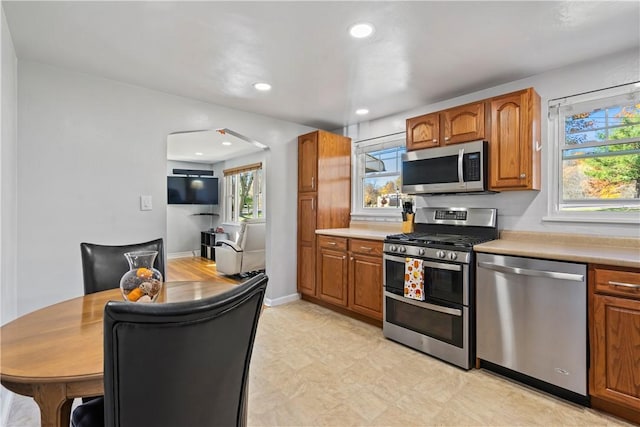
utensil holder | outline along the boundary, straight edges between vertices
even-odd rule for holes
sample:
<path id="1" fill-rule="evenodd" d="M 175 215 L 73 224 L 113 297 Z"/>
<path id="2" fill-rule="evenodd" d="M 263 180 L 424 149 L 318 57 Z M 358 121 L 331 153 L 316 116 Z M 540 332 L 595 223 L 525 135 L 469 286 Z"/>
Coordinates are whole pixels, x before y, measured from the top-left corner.
<path id="1" fill-rule="evenodd" d="M 414 224 L 413 222 L 414 218 L 414 214 L 412 213 L 407 213 L 406 216 L 406 220 L 402 222 L 402 233 L 409 233 L 413 232 L 414 228 Z"/>

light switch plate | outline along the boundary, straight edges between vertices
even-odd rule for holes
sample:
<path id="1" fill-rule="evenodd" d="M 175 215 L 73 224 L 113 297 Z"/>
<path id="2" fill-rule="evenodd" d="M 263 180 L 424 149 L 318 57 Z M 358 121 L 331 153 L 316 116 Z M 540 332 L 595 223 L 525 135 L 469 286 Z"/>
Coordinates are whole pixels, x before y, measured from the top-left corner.
<path id="1" fill-rule="evenodd" d="M 140 210 L 143 211 L 148 210 L 152 210 L 152 196 L 150 195 L 141 195 L 140 198 Z"/>

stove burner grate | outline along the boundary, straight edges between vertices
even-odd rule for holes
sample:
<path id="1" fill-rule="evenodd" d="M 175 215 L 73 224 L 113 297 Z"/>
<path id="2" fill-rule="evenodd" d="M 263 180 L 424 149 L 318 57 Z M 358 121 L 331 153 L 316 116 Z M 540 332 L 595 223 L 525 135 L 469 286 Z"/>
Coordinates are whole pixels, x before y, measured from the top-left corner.
<path id="1" fill-rule="evenodd" d="M 463 247 L 469 247 L 486 241 L 493 240 L 493 238 L 480 236 L 449 234 L 432 233 L 424 232 L 413 232 L 415 233 L 388 235 L 386 240 L 401 243 L 409 244 L 413 243 L 423 245 L 441 245 Z"/>

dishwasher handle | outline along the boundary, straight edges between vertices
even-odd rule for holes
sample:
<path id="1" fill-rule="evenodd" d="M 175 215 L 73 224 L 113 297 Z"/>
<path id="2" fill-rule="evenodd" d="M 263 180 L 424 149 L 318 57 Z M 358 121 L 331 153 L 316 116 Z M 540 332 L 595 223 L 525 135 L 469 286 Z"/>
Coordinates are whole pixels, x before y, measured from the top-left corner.
<path id="1" fill-rule="evenodd" d="M 507 273 L 530 276 L 548 278 L 581 282 L 584 281 L 584 275 L 578 274 L 550 271 L 537 270 L 515 267 L 511 267 L 499 265 L 492 263 L 479 261 L 477 266 L 500 272 Z"/>

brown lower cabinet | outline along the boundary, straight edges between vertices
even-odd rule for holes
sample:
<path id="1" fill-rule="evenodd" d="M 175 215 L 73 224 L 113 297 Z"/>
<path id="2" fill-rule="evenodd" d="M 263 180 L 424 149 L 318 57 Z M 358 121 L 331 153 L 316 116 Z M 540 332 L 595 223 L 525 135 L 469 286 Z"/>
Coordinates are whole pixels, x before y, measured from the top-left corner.
<path id="1" fill-rule="evenodd" d="M 640 424 L 640 269 L 629 269 L 607 266 L 589 265 L 590 299 L 590 335 L 591 341 L 590 392 L 592 406 Z"/>
<path id="2" fill-rule="evenodd" d="M 316 279 L 318 286 L 318 297 L 330 303 L 346 307 L 348 304 L 348 266 L 347 239 L 323 236 L 318 236 L 318 259 L 317 264 Z"/>
<path id="3" fill-rule="evenodd" d="M 359 317 L 363 316 L 378 323 L 382 321 L 382 242 L 365 239 L 353 239 L 323 235 L 319 235 L 317 241 L 317 253 L 316 274 L 317 292 L 315 297 L 347 314 L 354 313 Z"/>

